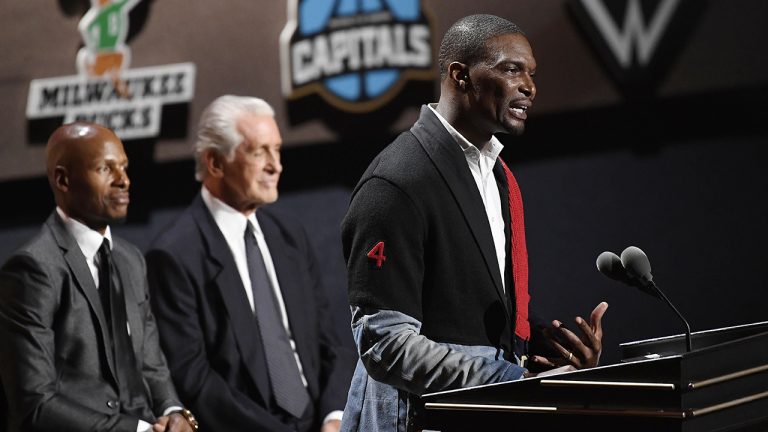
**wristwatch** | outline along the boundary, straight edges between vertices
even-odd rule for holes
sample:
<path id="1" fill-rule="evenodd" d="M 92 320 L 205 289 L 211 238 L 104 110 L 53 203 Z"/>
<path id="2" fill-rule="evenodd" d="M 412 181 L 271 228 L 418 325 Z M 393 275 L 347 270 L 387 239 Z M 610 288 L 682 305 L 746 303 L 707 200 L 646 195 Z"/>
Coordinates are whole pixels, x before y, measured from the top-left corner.
<path id="1" fill-rule="evenodd" d="M 190 425 L 194 431 L 198 430 L 199 426 L 198 422 L 190 410 L 185 408 L 180 413 L 186 420 Z"/>

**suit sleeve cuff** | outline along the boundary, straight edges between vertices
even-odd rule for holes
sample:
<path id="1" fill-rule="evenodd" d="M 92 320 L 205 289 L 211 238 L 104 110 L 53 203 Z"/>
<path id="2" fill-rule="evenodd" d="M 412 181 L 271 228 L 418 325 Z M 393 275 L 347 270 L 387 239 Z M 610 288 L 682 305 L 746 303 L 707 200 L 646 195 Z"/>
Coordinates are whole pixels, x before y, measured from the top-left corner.
<path id="1" fill-rule="evenodd" d="M 147 432 L 151 431 L 152 427 L 152 425 L 142 420 L 139 420 L 136 431 L 139 432 Z"/>
<path id="2" fill-rule="evenodd" d="M 343 412 L 344 411 L 338 410 L 330 412 L 328 415 L 326 415 L 323 421 L 323 425 L 330 421 L 336 420 L 341 421 Z"/>
<path id="3" fill-rule="evenodd" d="M 163 416 L 166 416 L 174 412 L 179 412 L 183 410 L 183 407 L 179 406 L 171 406 L 167 408 L 166 408 L 163 413 Z"/>

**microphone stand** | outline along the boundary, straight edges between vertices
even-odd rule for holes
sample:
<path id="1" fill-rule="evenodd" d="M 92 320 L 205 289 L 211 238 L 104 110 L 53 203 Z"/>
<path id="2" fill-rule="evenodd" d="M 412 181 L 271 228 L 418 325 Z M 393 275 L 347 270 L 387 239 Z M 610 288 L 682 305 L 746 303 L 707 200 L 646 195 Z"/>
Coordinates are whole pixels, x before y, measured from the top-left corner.
<path id="1" fill-rule="evenodd" d="M 667 297 L 658 287 L 651 279 L 648 283 L 663 301 L 671 308 L 684 324 L 686 329 L 685 335 L 687 352 L 692 352 L 691 331 L 690 326 L 688 322 L 674 305 Z"/>

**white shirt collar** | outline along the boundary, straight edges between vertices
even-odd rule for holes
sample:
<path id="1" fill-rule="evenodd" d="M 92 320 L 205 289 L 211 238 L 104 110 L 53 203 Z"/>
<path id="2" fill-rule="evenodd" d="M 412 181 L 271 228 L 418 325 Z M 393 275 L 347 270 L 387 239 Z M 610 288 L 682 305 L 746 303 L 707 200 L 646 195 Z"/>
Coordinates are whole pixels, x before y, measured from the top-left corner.
<path id="1" fill-rule="evenodd" d="M 79 221 L 68 216 L 61 208 L 57 206 L 56 210 L 61 218 L 67 231 L 73 236 L 83 254 L 88 260 L 92 260 L 98 251 L 106 237 L 110 246 L 110 251 L 113 247 L 110 227 L 107 226 L 104 235 L 90 228 Z"/>
<path id="2" fill-rule="evenodd" d="M 494 161 L 503 149 L 503 146 L 497 138 L 493 134 L 488 144 L 482 150 L 470 142 L 460 133 L 444 118 L 436 111 L 437 103 L 428 104 L 428 106 L 437 117 L 446 129 L 459 145 L 465 153 L 478 151 L 482 155 L 489 158 Z"/>
<path id="3" fill-rule="evenodd" d="M 246 226 L 246 222 L 249 221 L 253 224 L 254 231 L 257 235 L 261 235 L 261 230 L 254 212 L 247 217 L 240 212 L 214 196 L 210 192 L 204 185 L 201 192 L 203 201 L 213 217 L 217 225 L 227 240 L 231 244 L 236 244 L 242 241 Z"/>

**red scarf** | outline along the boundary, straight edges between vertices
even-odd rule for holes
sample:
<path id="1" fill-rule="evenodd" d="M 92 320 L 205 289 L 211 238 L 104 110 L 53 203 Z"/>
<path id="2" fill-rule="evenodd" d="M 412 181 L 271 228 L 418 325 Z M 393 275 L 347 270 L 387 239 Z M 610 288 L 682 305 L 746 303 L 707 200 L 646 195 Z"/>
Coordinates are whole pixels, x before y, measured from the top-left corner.
<path id="1" fill-rule="evenodd" d="M 525 237 L 523 204 L 520 190 L 515 178 L 505 162 L 499 157 L 500 162 L 506 175 L 509 194 L 511 245 L 512 268 L 515 292 L 516 313 L 515 334 L 522 339 L 526 341 L 530 339 L 530 325 L 528 319 L 528 308 L 530 297 L 528 290 L 528 258 Z"/>

